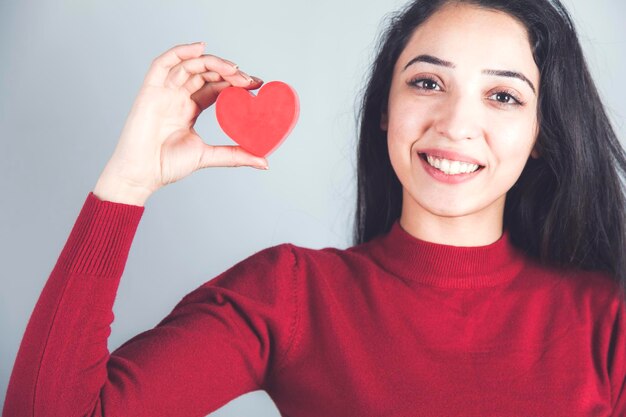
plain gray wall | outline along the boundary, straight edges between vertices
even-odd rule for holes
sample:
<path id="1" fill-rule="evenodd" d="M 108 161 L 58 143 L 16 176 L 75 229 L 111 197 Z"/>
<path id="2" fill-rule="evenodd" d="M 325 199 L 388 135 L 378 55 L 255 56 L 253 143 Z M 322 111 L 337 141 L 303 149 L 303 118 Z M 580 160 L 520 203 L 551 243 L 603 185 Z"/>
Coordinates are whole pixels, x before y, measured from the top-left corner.
<path id="1" fill-rule="evenodd" d="M 129 110 L 152 59 L 176 44 L 205 40 L 208 44 L 206 51 L 238 63 L 243 70 L 266 81 L 281 80 L 291 84 L 300 95 L 301 118 L 289 137 L 269 159 L 270 170 L 265 172 L 247 168 L 213 168 L 200 171 L 155 193 L 148 201 L 131 250 L 114 309 L 115 318 L 108 348 L 113 350 L 134 335 L 157 324 L 185 294 L 256 251 L 284 241 L 315 248 L 349 246 L 355 191 L 355 109 L 384 15 L 402 5 L 405 1 L 318 0 L 212 1 L 102 1 L 97 3 L 64 0 L 18 1 L 0 1 L 0 263 L 3 271 L 0 305 L 0 409 L 3 404 L 10 373 L 28 318 L 69 234 L 88 192 L 92 190 L 115 146 Z M 621 0 L 566 0 L 577 25 L 588 61 L 620 139 L 625 139 L 626 91 L 623 77 L 626 73 L 625 1 Z M 256 391 L 230 402 L 211 416 L 280 416 L 266 392 Z M 196 129 L 208 144 L 233 144 L 217 126 L 212 107 L 197 120 Z"/>

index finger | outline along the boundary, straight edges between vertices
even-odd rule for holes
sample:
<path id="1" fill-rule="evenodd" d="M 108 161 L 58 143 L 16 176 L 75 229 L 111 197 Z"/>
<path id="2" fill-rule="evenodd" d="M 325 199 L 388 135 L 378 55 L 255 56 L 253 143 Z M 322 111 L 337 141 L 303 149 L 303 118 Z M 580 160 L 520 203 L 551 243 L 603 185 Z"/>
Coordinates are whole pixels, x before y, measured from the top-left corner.
<path id="1" fill-rule="evenodd" d="M 196 58 L 202 55 L 205 47 L 204 42 L 197 42 L 197 43 L 177 45 L 164 52 L 153 60 L 149 70 L 145 78 L 144 83 L 148 85 L 157 86 L 163 86 L 171 68 L 187 59 Z M 224 59 L 215 56 L 214 64 L 223 68 L 224 72 L 232 71 L 233 66 Z"/>

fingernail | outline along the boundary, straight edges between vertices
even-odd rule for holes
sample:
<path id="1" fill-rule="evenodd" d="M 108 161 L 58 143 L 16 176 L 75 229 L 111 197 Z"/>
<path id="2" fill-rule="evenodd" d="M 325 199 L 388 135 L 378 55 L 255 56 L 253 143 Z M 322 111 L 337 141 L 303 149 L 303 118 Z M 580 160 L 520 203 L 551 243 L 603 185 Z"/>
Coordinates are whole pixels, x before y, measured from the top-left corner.
<path id="1" fill-rule="evenodd" d="M 254 166 L 254 168 L 262 170 L 268 170 L 269 168 L 269 166 Z"/>
<path id="2" fill-rule="evenodd" d="M 254 81 L 249 75 L 244 72 L 240 70 L 240 74 L 251 84 L 252 83 L 254 83 Z"/>
<path id="3" fill-rule="evenodd" d="M 252 79 L 257 83 L 262 83 L 263 81 L 263 80 L 255 76 L 251 76 Z"/>

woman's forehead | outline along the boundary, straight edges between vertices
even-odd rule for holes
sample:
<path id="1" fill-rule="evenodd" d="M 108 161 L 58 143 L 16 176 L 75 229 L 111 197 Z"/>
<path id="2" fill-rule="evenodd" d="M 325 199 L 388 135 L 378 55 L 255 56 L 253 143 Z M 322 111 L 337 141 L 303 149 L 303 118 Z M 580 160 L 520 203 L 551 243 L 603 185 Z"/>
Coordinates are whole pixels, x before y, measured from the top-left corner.
<path id="1" fill-rule="evenodd" d="M 527 30 L 521 22 L 506 13 L 464 4 L 451 4 L 443 7 L 435 13 L 414 31 L 401 54 L 397 64 L 401 69 L 415 56 L 421 54 L 429 54 L 454 64 L 457 69 L 474 66 L 512 68 L 523 71 L 537 82 L 539 75 L 539 71 L 535 64 L 530 45 Z"/>

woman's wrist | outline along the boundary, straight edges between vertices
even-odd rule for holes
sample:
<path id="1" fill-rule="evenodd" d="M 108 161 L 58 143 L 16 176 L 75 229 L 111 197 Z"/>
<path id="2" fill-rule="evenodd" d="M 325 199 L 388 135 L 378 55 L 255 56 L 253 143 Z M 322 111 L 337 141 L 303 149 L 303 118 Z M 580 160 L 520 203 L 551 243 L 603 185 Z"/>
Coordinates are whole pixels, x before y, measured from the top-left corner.
<path id="1" fill-rule="evenodd" d="M 151 194 L 148 190 L 130 186 L 119 179 L 112 178 L 105 176 L 101 176 L 98 181 L 92 192 L 99 199 L 103 201 L 108 201 L 112 202 L 139 206 L 143 206 Z"/>

